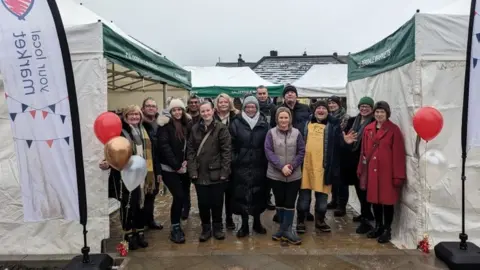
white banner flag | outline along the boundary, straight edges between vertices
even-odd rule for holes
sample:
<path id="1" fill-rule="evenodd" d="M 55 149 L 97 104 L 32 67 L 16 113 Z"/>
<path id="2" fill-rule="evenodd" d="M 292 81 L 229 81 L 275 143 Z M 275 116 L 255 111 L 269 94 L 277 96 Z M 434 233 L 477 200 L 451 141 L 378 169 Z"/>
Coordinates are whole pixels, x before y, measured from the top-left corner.
<path id="1" fill-rule="evenodd" d="M 79 220 L 78 193 L 69 100 L 62 54 L 55 25 L 47 0 L 0 0 L 0 55 L 1 71 L 4 77 L 5 95 L 11 122 L 11 126 L 15 144 L 24 209 L 24 221 L 31 222 L 62 218 L 69 220 Z"/>
<path id="2" fill-rule="evenodd" d="M 480 123 L 478 119 L 480 115 L 480 16 L 479 14 L 480 10 L 479 1 L 474 1 L 475 9 L 471 15 L 473 19 L 472 43 L 468 45 L 471 53 L 469 73 L 470 77 L 469 82 L 469 88 L 464 90 L 468 92 L 468 102 L 464 102 L 464 106 L 468 104 L 468 115 L 467 136 L 466 147 L 467 151 L 474 147 L 480 147 Z"/>

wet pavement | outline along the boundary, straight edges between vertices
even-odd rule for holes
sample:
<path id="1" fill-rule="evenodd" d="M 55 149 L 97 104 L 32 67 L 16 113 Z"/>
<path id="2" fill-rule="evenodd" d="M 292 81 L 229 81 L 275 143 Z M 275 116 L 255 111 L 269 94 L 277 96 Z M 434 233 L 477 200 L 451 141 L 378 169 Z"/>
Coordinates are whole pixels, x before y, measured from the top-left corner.
<path id="1" fill-rule="evenodd" d="M 256 235 L 252 231 L 250 237 L 239 239 L 234 235 L 239 228 L 240 220 L 239 216 L 233 216 L 237 227 L 235 231 L 227 231 L 225 240 L 221 241 L 213 239 L 205 243 L 199 243 L 200 221 L 196 204 L 195 192 L 192 191 L 192 209 L 190 219 L 181 222 L 186 235 L 186 244 L 175 244 L 168 241 L 169 229 L 169 211 L 171 198 L 168 194 L 164 196 L 158 195 L 156 205 L 156 219 L 166 227 L 160 231 L 146 231 L 149 248 L 129 252 L 128 269 L 273 269 L 277 270 L 288 269 L 333 269 L 337 270 L 346 269 L 404 269 L 413 270 L 448 269 L 444 264 L 434 258 L 433 254 L 424 254 L 417 250 L 399 250 L 391 244 L 379 244 L 374 240 L 355 234 L 356 223 L 352 223 L 353 210 L 349 208 L 347 216 L 340 218 L 333 217 L 333 213 L 329 210 L 327 222 L 332 228 L 332 233 L 324 233 L 316 232 L 312 222 L 307 222 L 307 234 L 301 235 L 303 242 L 301 246 L 282 246 L 277 242 L 271 241 L 271 234 L 277 230 L 278 225 L 271 221 L 275 211 L 266 211 L 262 216 L 262 221 L 268 232 L 267 235 Z M 107 252 L 115 253 L 116 244 L 120 241 L 122 235 L 119 219 L 119 212 L 111 215 L 111 237 L 107 242 Z"/>

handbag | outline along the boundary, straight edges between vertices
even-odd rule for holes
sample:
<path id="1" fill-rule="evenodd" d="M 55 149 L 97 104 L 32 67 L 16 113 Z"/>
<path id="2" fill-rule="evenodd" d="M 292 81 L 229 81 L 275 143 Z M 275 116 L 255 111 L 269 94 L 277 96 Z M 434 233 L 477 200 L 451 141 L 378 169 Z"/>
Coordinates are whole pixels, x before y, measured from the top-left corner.
<path id="1" fill-rule="evenodd" d="M 368 165 L 371 158 L 376 149 L 379 145 L 379 141 L 375 141 L 370 153 L 366 156 L 365 155 L 362 161 L 362 168 L 361 173 L 359 178 L 360 188 L 362 190 L 366 190 L 367 186 L 368 176 Z"/>

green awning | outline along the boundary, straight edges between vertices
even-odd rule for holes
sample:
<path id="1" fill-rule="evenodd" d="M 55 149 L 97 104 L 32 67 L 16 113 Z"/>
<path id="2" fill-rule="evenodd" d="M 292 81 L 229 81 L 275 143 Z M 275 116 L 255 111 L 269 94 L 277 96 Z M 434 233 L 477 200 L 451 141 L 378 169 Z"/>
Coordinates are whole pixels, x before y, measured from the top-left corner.
<path id="1" fill-rule="evenodd" d="M 140 46 L 120 35 L 107 26 L 103 24 L 103 33 L 104 53 L 105 57 L 114 63 L 137 72 L 142 76 L 173 86 L 190 90 L 192 86 L 191 81 L 191 73 L 185 70 L 171 61 L 145 46 L 145 47 Z"/>
<path id="2" fill-rule="evenodd" d="M 415 16 L 395 32 L 381 41 L 370 47 L 360 52 L 354 54 L 350 54 L 348 58 L 348 81 L 353 81 L 372 76 L 388 71 L 414 61 L 415 59 Z"/>

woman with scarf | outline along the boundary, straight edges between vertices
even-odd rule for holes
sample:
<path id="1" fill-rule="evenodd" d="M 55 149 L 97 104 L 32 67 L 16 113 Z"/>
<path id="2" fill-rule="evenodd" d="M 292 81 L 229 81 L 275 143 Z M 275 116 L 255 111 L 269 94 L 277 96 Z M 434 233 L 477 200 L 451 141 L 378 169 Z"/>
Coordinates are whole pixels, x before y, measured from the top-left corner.
<path id="1" fill-rule="evenodd" d="M 227 127 L 220 122 L 215 121 L 213 108 L 210 102 L 202 102 L 199 108 L 202 119 L 192 127 L 187 146 L 187 170 L 196 188 L 198 201 L 198 205 L 202 226 L 202 231 L 199 240 L 205 242 L 211 238 L 213 229 L 213 236 L 218 240 L 222 240 L 226 237 L 223 230 L 222 215 L 225 191 L 230 174 L 231 156 L 231 137 Z"/>
<path id="2" fill-rule="evenodd" d="M 227 126 L 228 128 L 233 119 L 239 112 L 234 105 L 233 99 L 228 95 L 224 93 L 220 93 L 214 101 L 214 106 L 215 112 L 214 117 L 216 121 L 218 121 Z M 232 200 L 233 186 L 233 182 L 229 182 L 227 185 L 227 188 L 225 192 L 225 204 L 226 224 L 226 228 L 230 230 L 235 230 L 235 225 L 232 216 L 232 206 L 231 204 Z"/>
<path id="3" fill-rule="evenodd" d="M 261 225 L 260 216 L 267 208 L 268 192 L 268 184 L 266 179 L 267 163 L 264 151 L 264 143 L 266 135 L 269 129 L 269 124 L 264 115 L 260 113 L 259 103 L 256 98 L 252 96 L 247 96 L 244 101 L 241 114 L 237 115 L 232 121 L 229 128 L 232 139 L 232 150 L 233 154 L 232 167 L 233 198 L 232 206 L 233 213 L 242 216 L 242 224 L 237 233 L 237 237 L 244 237 L 249 235 L 249 215 L 253 216 L 253 230 L 259 234 L 266 234 L 266 229 Z"/>
<path id="4" fill-rule="evenodd" d="M 378 243 L 388 243 L 391 239 L 391 227 L 394 215 L 394 206 L 398 201 L 402 187 L 406 179 L 406 160 L 405 145 L 403 135 L 399 127 L 389 120 L 391 113 L 390 107 L 388 103 L 384 101 L 378 101 L 373 108 L 375 121 L 366 126 L 363 133 L 360 156 L 360 161 L 358 165 L 357 174 L 360 180 L 360 188 L 367 191 L 367 201 L 373 205 L 375 221 L 375 228 L 368 232 L 367 237 L 377 239 Z"/>
<path id="5" fill-rule="evenodd" d="M 349 196 L 349 189 L 348 185 L 344 183 L 343 179 L 337 179 L 332 187 L 332 198 L 331 202 L 327 205 L 327 209 L 335 209 L 334 216 L 338 217 L 342 217 L 346 215 L 346 206 L 348 202 Z M 346 109 L 342 106 L 342 102 L 340 97 L 336 96 L 331 96 L 328 100 L 328 107 L 330 115 L 339 120 L 339 124 L 342 131 L 346 128 L 347 122 L 350 117 L 346 113 Z"/>
<path id="6" fill-rule="evenodd" d="M 341 155 L 342 180 L 348 185 L 354 185 L 358 199 L 359 199 L 361 208 L 360 215 L 354 218 L 354 222 L 360 222 L 360 226 L 356 228 L 356 233 L 361 234 L 365 234 L 371 230 L 372 228 L 369 221 L 373 221 L 373 216 L 371 208 L 371 204 L 367 201 L 367 195 L 366 191 L 361 189 L 359 185 L 359 179 L 356 173 L 360 158 L 360 153 L 363 134 L 365 127 L 374 121 L 373 114 L 373 110 L 374 102 L 372 98 L 366 96 L 361 98 L 358 104 L 359 113 L 356 117 L 351 117 L 347 122 L 345 133 L 352 134 L 356 140 L 346 139 Z"/>
<path id="7" fill-rule="evenodd" d="M 264 144 L 265 154 L 268 161 L 267 175 L 274 194 L 278 219 L 280 224 L 279 230 L 271 236 L 274 241 L 282 240 L 297 245 L 301 244 L 301 239 L 293 229 L 293 221 L 295 213 L 295 204 L 301 183 L 302 173 L 302 167 L 305 151 L 305 145 L 303 137 L 300 131 L 292 126 L 292 114 L 289 108 L 281 107 L 276 111 L 275 120 L 276 126 L 268 131 Z"/>
<path id="8" fill-rule="evenodd" d="M 171 117 L 161 116 L 157 118 L 158 129 L 157 134 L 159 151 L 156 153 L 160 162 L 162 170 L 163 181 L 172 195 L 173 199 L 170 210 L 171 230 L 169 239 L 175 243 L 185 243 L 185 235 L 181 227 L 180 221 L 182 214 L 182 210 L 185 202 L 190 196 L 190 181 L 186 169 L 187 163 L 186 150 L 188 135 L 191 129 L 191 118 L 186 112 L 185 104 L 179 99 L 172 99 L 168 107 Z"/>
<path id="9" fill-rule="evenodd" d="M 325 217 L 327 209 L 328 196 L 333 186 L 339 181 L 340 171 L 340 147 L 342 136 L 339 120 L 331 115 L 329 115 L 327 102 L 323 101 L 318 101 L 315 105 L 315 109 L 313 114 L 306 126 L 304 134 L 306 139 L 305 156 L 303 168 L 302 183 L 300 193 L 304 193 L 299 198 L 299 202 L 297 203 L 298 219 L 301 224 L 304 224 L 306 214 L 309 210 L 312 191 L 314 191 L 315 197 L 315 227 L 322 232 L 330 232 L 331 228 L 325 221 Z M 305 225 L 300 231 L 297 224 L 297 232 L 305 232 Z"/>
<path id="10" fill-rule="evenodd" d="M 121 175 L 119 171 L 109 167 L 104 160 L 100 165 L 100 168 L 105 170 L 110 168 L 109 185 L 109 192 L 121 202 L 120 214 L 121 214 L 122 227 L 124 231 L 124 238 L 128 243 L 130 250 L 148 247 L 148 242 L 145 240 L 144 229 L 146 225 L 146 218 L 144 206 L 146 195 L 153 193 L 155 186 L 155 182 L 160 172 L 157 173 L 160 164 L 155 164 L 153 156 L 153 145 L 149 134 L 142 124 L 143 115 L 140 107 L 133 105 L 126 107 L 123 113 L 122 125 L 123 127 L 121 136 L 123 136 L 131 142 L 133 154 L 141 156 L 147 161 L 147 175 L 144 183 L 129 193 L 121 179 Z"/>

